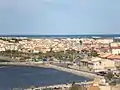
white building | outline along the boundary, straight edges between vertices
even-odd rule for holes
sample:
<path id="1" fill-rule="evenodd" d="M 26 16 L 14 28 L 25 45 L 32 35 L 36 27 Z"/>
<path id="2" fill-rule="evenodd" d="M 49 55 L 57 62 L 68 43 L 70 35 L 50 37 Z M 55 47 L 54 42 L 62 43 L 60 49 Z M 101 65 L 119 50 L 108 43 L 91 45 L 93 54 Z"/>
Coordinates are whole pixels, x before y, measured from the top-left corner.
<path id="1" fill-rule="evenodd" d="M 116 55 L 120 54 L 120 47 L 112 47 L 112 54 L 118 54 Z"/>
<path id="2" fill-rule="evenodd" d="M 100 71 L 104 71 L 110 69 L 114 69 L 112 70 L 116 69 L 115 66 L 115 62 L 111 60 L 99 58 L 91 58 L 93 59 L 85 60 L 81 60 L 81 62 L 84 68 L 85 67 L 86 67 L 96 72 Z"/>

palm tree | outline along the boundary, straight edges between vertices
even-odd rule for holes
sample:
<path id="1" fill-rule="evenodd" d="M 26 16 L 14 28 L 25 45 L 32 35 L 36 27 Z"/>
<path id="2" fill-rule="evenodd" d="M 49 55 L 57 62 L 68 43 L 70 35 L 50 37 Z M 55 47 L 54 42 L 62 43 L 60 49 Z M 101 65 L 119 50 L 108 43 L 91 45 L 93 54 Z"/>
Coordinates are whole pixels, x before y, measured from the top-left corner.
<path id="1" fill-rule="evenodd" d="M 83 44 L 84 43 L 80 40 L 79 42 L 81 46 Z"/>
<path id="2" fill-rule="evenodd" d="M 109 52 L 112 53 L 111 43 L 109 43 Z"/>

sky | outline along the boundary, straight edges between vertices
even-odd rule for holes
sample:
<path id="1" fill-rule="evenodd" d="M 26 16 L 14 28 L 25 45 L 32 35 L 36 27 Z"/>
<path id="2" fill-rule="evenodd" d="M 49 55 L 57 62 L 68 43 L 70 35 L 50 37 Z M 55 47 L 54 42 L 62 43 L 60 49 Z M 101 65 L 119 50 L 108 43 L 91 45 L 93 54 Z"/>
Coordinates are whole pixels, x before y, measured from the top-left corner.
<path id="1" fill-rule="evenodd" d="M 0 34 L 3 35 L 16 35 L 14 34 L 20 35 L 24 34 L 25 35 L 68 35 L 89 34 L 120 34 L 120 0 L 0 0 Z"/>

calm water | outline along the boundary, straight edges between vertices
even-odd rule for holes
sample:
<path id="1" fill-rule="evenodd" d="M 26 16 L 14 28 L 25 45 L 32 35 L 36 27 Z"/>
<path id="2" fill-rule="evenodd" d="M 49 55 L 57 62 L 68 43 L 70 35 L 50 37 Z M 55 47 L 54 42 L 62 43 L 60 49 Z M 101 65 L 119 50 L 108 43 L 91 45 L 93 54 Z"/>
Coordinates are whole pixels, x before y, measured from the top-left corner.
<path id="1" fill-rule="evenodd" d="M 71 38 L 75 38 L 88 37 L 88 38 L 95 37 L 105 37 L 103 38 L 110 37 L 120 37 L 120 34 L 85 34 L 83 35 L 0 35 L 2 37 L 23 37 L 36 38 L 69 38 L 67 37 Z"/>
<path id="2" fill-rule="evenodd" d="M 6 67 L 1 67 L 0 70 L 0 90 L 2 89 L 3 90 L 10 90 L 10 88 L 21 88 L 19 87 L 26 88 L 32 86 L 42 86 L 46 85 L 59 84 L 71 82 L 76 81 L 76 82 L 81 81 L 90 80 L 90 79 L 83 77 L 78 76 L 68 73 L 60 71 L 53 69 L 49 68 L 51 69 L 44 68 L 30 67 L 21 66 L 23 67 L 19 66 L 8 66 Z"/>

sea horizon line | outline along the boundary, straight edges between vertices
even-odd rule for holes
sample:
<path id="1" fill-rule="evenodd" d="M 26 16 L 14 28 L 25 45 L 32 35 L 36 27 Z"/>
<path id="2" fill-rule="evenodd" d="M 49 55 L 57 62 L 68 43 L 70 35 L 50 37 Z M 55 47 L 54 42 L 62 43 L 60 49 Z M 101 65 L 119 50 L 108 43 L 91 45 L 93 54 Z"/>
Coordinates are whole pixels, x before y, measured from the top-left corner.
<path id="1" fill-rule="evenodd" d="M 8 34 L 4 35 L 6 34 L 2 35 L 1 33 L 0 37 L 120 37 L 120 34 L 65 34 L 67 35 L 63 34 L 44 34 L 46 35 L 38 34 Z"/>

